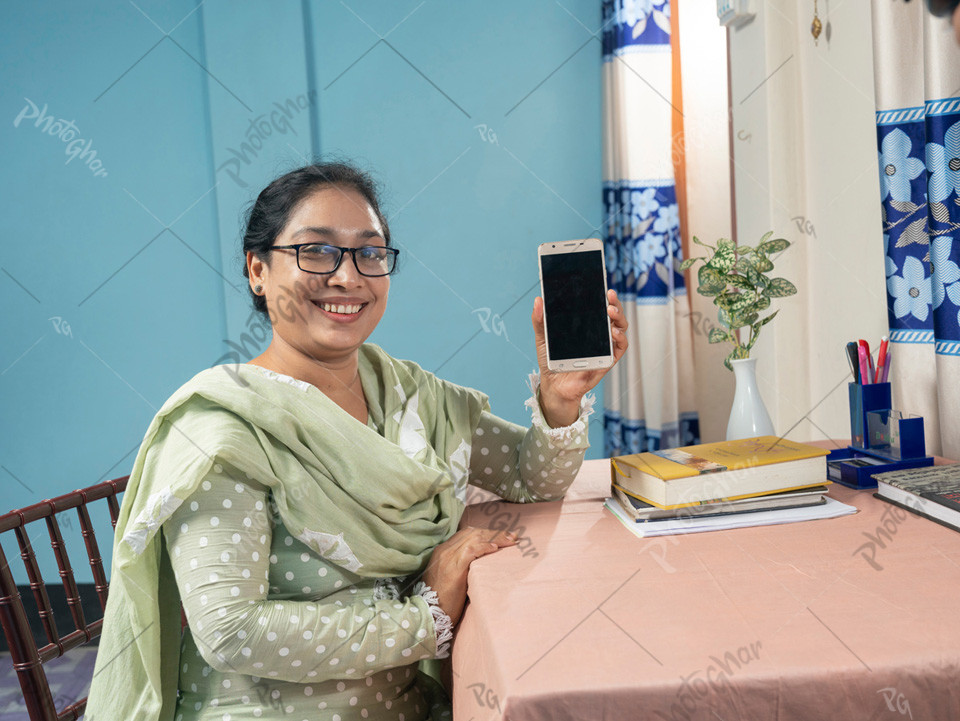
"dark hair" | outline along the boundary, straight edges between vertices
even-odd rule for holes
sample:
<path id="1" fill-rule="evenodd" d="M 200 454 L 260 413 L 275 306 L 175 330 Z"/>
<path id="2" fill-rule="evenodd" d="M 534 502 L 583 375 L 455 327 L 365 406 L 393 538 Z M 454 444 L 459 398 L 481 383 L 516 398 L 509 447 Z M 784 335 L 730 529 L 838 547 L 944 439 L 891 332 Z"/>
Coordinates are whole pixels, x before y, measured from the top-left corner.
<path id="1" fill-rule="evenodd" d="M 377 184 L 369 174 L 345 162 L 319 162 L 292 171 L 272 181 L 259 195 L 246 214 L 245 225 L 242 247 L 244 276 L 249 278 L 249 272 L 245 260 L 248 250 L 265 262 L 270 248 L 286 226 L 294 209 L 310 194 L 329 186 L 344 186 L 354 189 L 362 195 L 370 206 L 382 226 L 386 245 L 390 245 L 390 233 L 387 221 L 380 208 Z M 266 298 L 255 294 L 250 289 L 254 309 L 267 316 Z"/>

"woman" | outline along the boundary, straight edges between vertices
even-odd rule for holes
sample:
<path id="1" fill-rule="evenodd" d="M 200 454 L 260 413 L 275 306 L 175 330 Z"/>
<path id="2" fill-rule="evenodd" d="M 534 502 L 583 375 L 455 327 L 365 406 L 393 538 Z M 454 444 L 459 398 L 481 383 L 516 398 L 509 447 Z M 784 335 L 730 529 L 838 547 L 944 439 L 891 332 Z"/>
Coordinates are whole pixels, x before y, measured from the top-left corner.
<path id="1" fill-rule="evenodd" d="M 573 479 L 587 445 L 588 392 L 603 372 L 553 374 L 546 371 L 541 300 L 535 300 L 533 314 L 541 375 L 537 395 L 528 401 L 534 421 L 528 430 L 491 415 L 485 395 L 444 381 L 365 342 L 384 313 L 396 254 L 370 178 L 345 164 L 317 164 L 294 171 L 270 183 L 251 208 L 244 240 L 246 269 L 255 308 L 269 315 L 274 335 L 265 353 L 234 370 L 221 365 L 202 372 L 168 399 L 148 430 L 133 469 L 117 528 L 109 603 L 87 713 L 87 719 L 304 719 L 393 718 L 411 721 L 450 714 L 441 688 L 417 668 L 420 661 L 448 656 L 451 633 L 463 610 L 471 561 L 517 542 L 513 534 L 476 528 L 457 530 L 468 481 L 517 502 L 560 499 Z M 611 291 L 608 312 L 613 324 L 616 359 L 626 349 L 623 309 Z M 181 601 L 187 624 L 182 634 L 177 604 Z"/>

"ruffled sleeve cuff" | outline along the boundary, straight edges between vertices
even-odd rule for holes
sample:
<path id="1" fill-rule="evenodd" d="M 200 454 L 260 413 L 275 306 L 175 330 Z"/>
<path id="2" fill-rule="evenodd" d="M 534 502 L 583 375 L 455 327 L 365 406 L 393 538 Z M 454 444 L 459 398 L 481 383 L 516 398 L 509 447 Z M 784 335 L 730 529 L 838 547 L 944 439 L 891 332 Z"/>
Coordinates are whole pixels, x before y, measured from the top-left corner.
<path id="1" fill-rule="evenodd" d="M 413 595 L 419 595 L 427 604 L 434 621 L 437 639 L 437 649 L 435 658 L 442 659 L 449 657 L 453 626 L 451 618 L 440 608 L 436 591 L 420 580 L 413 588 Z"/>
<path id="2" fill-rule="evenodd" d="M 586 394 L 581 398 L 580 407 L 580 415 L 574 423 L 568 426 L 553 428 L 545 421 L 539 401 L 540 374 L 536 371 L 530 374 L 528 383 L 532 396 L 526 400 L 525 404 L 531 411 L 533 425 L 546 435 L 553 442 L 559 445 L 565 445 L 573 442 L 586 435 L 589 416 L 594 412 L 595 396 L 590 393 Z"/>

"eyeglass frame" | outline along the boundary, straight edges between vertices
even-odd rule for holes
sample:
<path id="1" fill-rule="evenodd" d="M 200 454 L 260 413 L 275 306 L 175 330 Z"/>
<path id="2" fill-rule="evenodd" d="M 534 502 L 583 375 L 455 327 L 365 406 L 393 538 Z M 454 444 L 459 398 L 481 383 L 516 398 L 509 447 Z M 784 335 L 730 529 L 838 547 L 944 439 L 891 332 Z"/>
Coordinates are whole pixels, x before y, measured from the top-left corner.
<path id="1" fill-rule="evenodd" d="M 356 248 L 332 245 L 328 243 L 309 242 L 299 244 L 276 246 L 271 246 L 268 250 L 295 250 L 298 268 L 304 272 L 322 275 L 330 275 L 337 272 L 347 251 L 350 252 L 355 268 L 359 274 L 365 277 L 386 277 L 393 274 L 397 268 L 397 260 L 400 253 L 399 249 L 386 246 L 365 245 Z M 325 272 L 305 270 L 300 263 L 300 249 L 306 246 L 325 246 L 337 249 L 340 253 L 337 261 L 333 269 Z M 356 259 L 356 252 L 366 248 L 375 248 L 386 251 L 393 256 L 393 265 L 390 271 L 386 273 L 375 275 L 366 274 L 360 269 Z"/>

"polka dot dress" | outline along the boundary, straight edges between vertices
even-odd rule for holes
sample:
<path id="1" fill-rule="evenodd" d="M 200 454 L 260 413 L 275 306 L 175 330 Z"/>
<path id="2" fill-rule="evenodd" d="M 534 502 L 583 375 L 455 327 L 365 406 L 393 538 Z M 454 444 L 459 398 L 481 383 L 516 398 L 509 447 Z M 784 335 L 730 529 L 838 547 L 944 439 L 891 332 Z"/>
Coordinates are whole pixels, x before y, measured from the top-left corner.
<path id="1" fill-rule="evenodd" d="M 437 633 L 428 602 L 401 585 L 360 577 L 328 562 L 289 533 L 271 502 L 269 490 L 237 469 L 217 467 L 163 525 L 163 533 L 189 625 L 182 636 L 176 721 L 237 721 L 249 719 L 339 720 L 372 718 L 411 721 L 450 719 L 449 705 L 441 689 L 418 669 L 418 661 L 437 657 Z M 535 407 L 532 426 L 525 428 L 484 412 L 472 440 L 469 459 L 469 481 L 513 502 L 529 502 L 561 498 L 575 477 L 587 446 L 586 412 L 570 427 L 550 430 Z"/>
<path id="2" fill-rule="evenodd" d="M 402 719 L 414 721 L 431 717 L 431 688 L 417 670 L 418 661 L 437 656 L 436 632 L 427 601 L 417 596 L 396 597 L 396 588 L 354 575 L 326 561 L 288 533 L 272 505 L 266 488 L 225 470 L 206 479 L 201 487 L 162 527 L 189 624 L 182 638 L 176 719 L 230 721 L 245 719 Z"/>
<path id="3" fill-rule="evenodd" d="M 574 425 L 553 430 L 547 426 L 538 412 L 534 413 L 533 425 L 525 427 L 505 421 L 490 413 L 484 412 L 472 440 L 470 482 L 494 493 L 508 501 L 521 503 L 559 499 L 563 497 L 579 470 L 588 445 L 586 416 L 582 415 Z"/>

